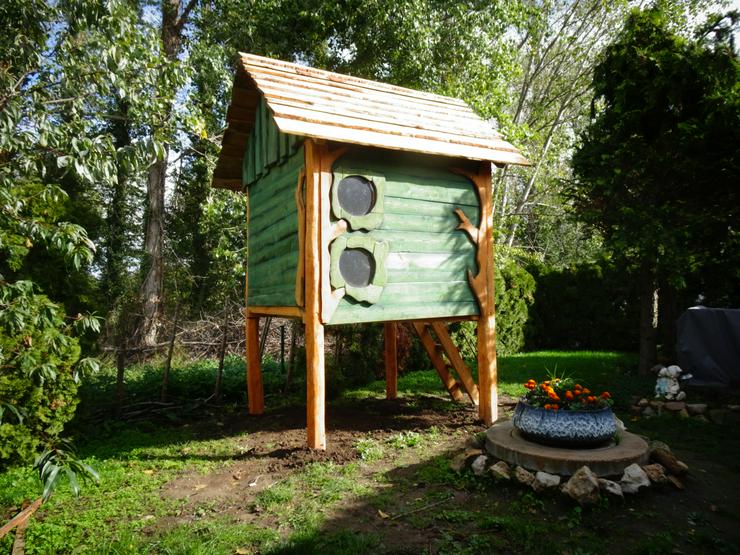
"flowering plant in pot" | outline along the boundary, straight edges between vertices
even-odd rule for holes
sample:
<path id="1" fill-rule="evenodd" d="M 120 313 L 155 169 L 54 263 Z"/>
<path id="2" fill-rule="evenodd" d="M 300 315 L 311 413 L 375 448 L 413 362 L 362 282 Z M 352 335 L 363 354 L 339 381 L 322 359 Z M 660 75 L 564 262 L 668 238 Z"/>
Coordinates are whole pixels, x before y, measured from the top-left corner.
<path id="1" fill-rule="evenodd" d="M 615 434 L 617 429 L 614 415 L 611 409 L 612 403 L 611 395 L 607 390 L 597 394 L 570 377 L 552 377 L 541 382 L 530 379 L 524 386 L 527 391 L 516 406 L 513 419 L 514 426 L 525 438 L 540 443 L 568 447 L 593 447 L 601 445 L 610 440 Z"/>

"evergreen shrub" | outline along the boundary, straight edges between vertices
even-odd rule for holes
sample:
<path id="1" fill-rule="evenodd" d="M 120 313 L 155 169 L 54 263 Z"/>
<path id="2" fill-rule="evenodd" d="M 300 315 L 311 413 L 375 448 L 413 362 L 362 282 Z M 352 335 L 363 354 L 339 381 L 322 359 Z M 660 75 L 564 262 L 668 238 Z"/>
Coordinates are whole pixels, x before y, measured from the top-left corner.
<path id="1" fill-rule="evenodd" d="M 13 284 L 4 284 L 0 289 L 0 467 L 13 463 L 31 463 L 39 449 L 58 437 L 66 423 L 73 417 L 78 400 L 77 393 L 78 383 L 75 366 L 80 358 L 79 340 L 70 334 L 74 324 L 66 323 L 63 310 L 45 296 L 34 293 L 32 283 L 20 281 Z M 85 358 L 82 367 L 91 363 Z"/>
<path id="2" fill-rule="evenodd" d="M 633 350 L 638 343 L 639 306 L 631 300 L 637 298 L 634 291 L 634 282 L 607 260 L 594 263 L 586 263 L 566 268 L 556 269 L 539 264 L 529 264 L 528 269 L 537 283 L 527 329 L 526 350 L 548 349 Z"/>

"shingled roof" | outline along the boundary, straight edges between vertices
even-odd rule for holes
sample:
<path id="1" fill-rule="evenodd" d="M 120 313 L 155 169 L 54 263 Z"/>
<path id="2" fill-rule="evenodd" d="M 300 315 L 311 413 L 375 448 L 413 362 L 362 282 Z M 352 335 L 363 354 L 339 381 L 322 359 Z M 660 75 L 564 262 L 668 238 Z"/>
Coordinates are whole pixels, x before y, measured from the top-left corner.
<path id="1" fill-rule="evenodd" d="M 487 123 L 479 117 L 461 100 L 312 68 L 300 65 L 242 53 L 234 83 L 232 101 L 227 113 L 227 127 L 213 181 L 213 186 L 239 190 L 242 185 L 242 162 L 248 138 L 254 124 L 259 97 L 263 96 L 279 130 L 286 134 L 317 138 L 347 143 L 510 164 L 525 165 L 529 163 L 514 146 L 507 142 Z"/>

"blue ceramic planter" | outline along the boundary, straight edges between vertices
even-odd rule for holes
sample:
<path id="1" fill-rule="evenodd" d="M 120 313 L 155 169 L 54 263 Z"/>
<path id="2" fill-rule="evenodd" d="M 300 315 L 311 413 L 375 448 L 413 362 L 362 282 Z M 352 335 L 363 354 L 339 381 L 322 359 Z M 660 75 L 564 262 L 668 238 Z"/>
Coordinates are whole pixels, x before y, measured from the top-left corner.
<path id="1" fill-rule="evenodd" d="M 526 439 L 542 444 L 566 447 L 580 447 L 584 448 L 600 446 L 611 440 L 617 430 L 615 417 L 610 407 L 591 411 L 547 410 L 543 408 L 531 406 L 520 400 L 515 409 L 513 417 L 513 425 Z"/>

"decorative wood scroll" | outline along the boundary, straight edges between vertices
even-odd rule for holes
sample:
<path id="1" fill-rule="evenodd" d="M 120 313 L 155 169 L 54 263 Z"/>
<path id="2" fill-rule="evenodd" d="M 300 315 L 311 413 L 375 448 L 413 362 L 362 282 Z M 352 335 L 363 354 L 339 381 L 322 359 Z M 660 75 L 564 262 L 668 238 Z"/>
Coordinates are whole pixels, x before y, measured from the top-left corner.
<path id="1" fill-rule="evenodd" d="M 331 317 L 345 293 L 345 288 L 339 288 L 332 291 L 329 278 L 331 265 L 330 250 L 330 243 L 335 239 L 347 231 L 347 223 L 340 220 L 336 222 L 331 222 L 331 190 L 333 179 L 333 164 L 348 150 L 349 146 L 342 146 L 331 149 L 329 143 L 317 140 L 312 142 L 317 150 L 320 175 L 320 237 L 321 283 L 321 320 L 323 324 L 330 321 Z"/>
<path id="2" fill-rule="evenodd" d="M 479 386 L 479 415 L 486 425 L 492 424 L 497 418 L 497 365 L 495 341 L 495 302 L 492 229 L 493 231 L 492 202 L 491 167 L 490 162 L 483 162 L 478 172 L 474 173 L 459 169 L 451 170 L 470 179 L 476 191 L 480 205 L 480 223 L 477 231 L 460 209 L 455 211 L 461 223 L 458 227 L 466 232 L 476 245 L 476 260 L 478 271 L 475 275 L 469 270 L 468 279 L 471 288 L 477 299 L 480 310 L 477 333 Z"/>

